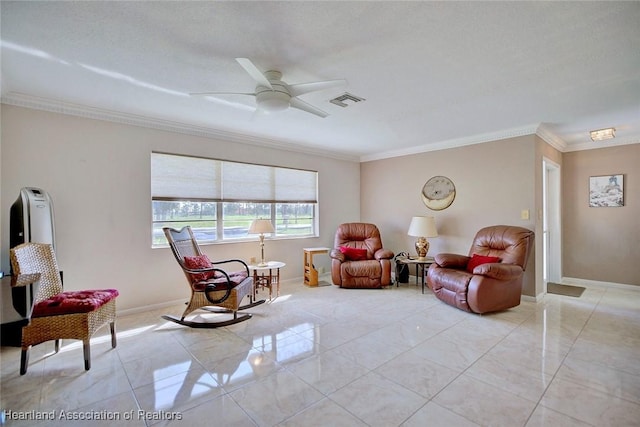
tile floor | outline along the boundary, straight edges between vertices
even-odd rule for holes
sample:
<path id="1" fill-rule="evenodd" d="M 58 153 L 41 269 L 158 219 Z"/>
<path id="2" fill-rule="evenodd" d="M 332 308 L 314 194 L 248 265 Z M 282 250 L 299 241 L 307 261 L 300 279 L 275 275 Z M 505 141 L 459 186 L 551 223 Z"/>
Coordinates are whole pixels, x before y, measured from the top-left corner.
<path id="1" fill-rule="evenodd" d="M 280 298 L 253 309 L 254 318 L 226 328 L 206 330 L 191 329 L 161 320 L 160 313 L 182 314 L 183 305 L 118 318 L 118 348 L 111 350 L 106 327 L 92 340 L 92 370 L 83 371 L 81 344 L 68 340 L 59 354 L 51 356 L 52 342 L 33 347 L 28 374 L 19 376 L 19 348 L 1 348 L 1 409 L 47 416 L 53 411 L 55 422 L 6 420 L 6 425 L 87 426 L 98 425 L 283 426 L 640 426 L 640 291 L 589 288 L 580 298 L 547 295 L 541 303 L 525 302 L 513 310 L 482 316 L 468 314 L 441 303 L 428 290 L 424 295 L 412 284 L 384 290 L 350 290 L 333 287 L 308 288 L 298 283 L 284 283 Z M 90 416 L 100 418 L 119 417 L 118 421 L 69 420 Z"/>

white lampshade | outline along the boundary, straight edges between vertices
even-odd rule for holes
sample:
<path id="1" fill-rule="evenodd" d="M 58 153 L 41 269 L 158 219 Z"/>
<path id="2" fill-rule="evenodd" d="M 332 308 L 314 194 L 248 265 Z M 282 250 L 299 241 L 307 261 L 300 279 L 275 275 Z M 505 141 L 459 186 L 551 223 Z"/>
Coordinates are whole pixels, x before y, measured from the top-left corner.
<path id="1" fill-rule="evenodd" d="M 261 260 L 258 266 L 265 266 L 269 264 L 265 261 L 264 250 L 264 233 L 272 233 L 275 231 L 273 226 L 270 220 L 262 219 L 254 219 L 250 227 L 247 234 L 259 234 L 260 236 Z"/>
<path id="2" fill-rule="evenodd" d="M 413 217 L 409 228 L 408 235 L 412 236 L 419 237 L 415 244 L 416 251 L 418 255 L 418 260 L 425 260 L 430 246 L 427 237 L 436 237 L 438 236 L 435 224 L 435 220 L 434 217 L 429 217 L 419 216 L 417 217 Z"/>
<path id="3" fill-rule="evenodd" d="M 248 234 L 257 234 L 272 233 L 275 231 L 273 226 L 270 220 L 264 219 L 255 219 L 249 227 Z"/>
<path id="4" fill-rule="evenodd" d="M 418 237 L 436 237 L 438 236 L 436 227 L 435 222 L 435 218 L 430 216 L 427 217 L 423 216 L 417 216 L 412 218 L 408 232 L 408 235 Z"/>

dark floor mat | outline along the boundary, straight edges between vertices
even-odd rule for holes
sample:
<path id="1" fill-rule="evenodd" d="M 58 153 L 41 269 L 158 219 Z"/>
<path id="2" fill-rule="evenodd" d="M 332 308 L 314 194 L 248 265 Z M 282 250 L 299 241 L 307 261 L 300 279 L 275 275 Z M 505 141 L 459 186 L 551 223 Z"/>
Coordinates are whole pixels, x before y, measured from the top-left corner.
<path id="1" fill-rule="evenodd" d="M 547 292 L 553 294 L 568 296 L 575 297 L 580 297 L 585 290 L 585 288 L 579 286 L 567 285 L 549 282 L 547 284 Z"/>

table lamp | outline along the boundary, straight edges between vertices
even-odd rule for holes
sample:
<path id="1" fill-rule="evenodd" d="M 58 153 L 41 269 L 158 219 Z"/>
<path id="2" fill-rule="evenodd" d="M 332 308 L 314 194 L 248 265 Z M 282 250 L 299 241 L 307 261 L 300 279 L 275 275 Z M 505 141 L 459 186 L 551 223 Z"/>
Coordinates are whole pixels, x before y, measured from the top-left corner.
<path id="1" fill-rule="evenodd" d="M 264 233 L 272 233 L 275 231 L 273 226 L 270 220 L 262 219 L 254 219 L 250 227 L 247 234 L 260 234 L 261 261 L 257 266 L 262 267 L 269 265 L 265 262 L 264 251 Z"/>
<path id="2" fill-rule="evenodd" d="M 409 236 L 419 237 L 415 244 L 416 251 L 420 260 L 425 260 L 429 249 L 429 243 L 426 237 L 436 237 L 438 236 L 434 217 L 417 216 L 412 218 L 408 232 Z"/>

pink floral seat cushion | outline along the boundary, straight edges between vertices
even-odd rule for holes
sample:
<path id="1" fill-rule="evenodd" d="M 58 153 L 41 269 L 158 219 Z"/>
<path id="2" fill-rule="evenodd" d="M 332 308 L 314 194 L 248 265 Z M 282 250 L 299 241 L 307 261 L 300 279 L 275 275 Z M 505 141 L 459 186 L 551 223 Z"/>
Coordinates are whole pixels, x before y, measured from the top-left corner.
<path id="1" fill-rule="evenodd" d="M 105 289 L 103 290 L 92 290 L 68 291 L 57 294 L 45 300 L 36 303 L 33 309 L 32 317 L 43 317 L 47 316 L 80 313 L 87 313 L 96 310 L 119 295 L 118 289 Z"/>
<path id="2" fill-rule="evenodd" d="M 204 271 L 201 273 L 189 273 L 189 275 L 193 290 L 197 292 L 204 291 L 207 285 L 213 284 L 217 284 L 217 290 L 224 290 L 235 287 L 242 283 L 248 276 L 247 271 L 227 272 L 230 281 L 228 281 L 225 275 L 220 271 Z M 184 260 L 186 268 L 197 270 L 205 269 L 215 267 L 206 254 L 195 256 L 185 256 Z"/>
<path id="3" fill-rule="evenodd" d="M 216 290 L 225 290 L 229 288 L 233 288 L 237 286 L 243 282 L 248 276 L 247 271 L 240 271 L 236 272 L 228 272 L 230 283 L 228 282 L 226 277 L 222 273 L 218 273 L 215 277 L 207 280 L 197 281 L 192 284 L 194 291 L 204 291 L 207 285 L 212 284 L 218 285 Z"/>

